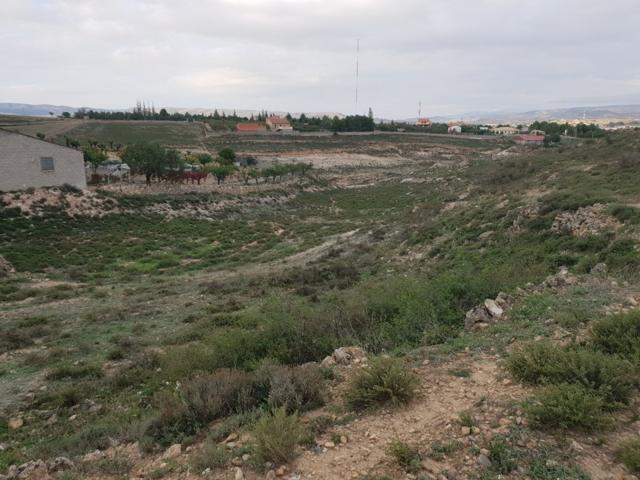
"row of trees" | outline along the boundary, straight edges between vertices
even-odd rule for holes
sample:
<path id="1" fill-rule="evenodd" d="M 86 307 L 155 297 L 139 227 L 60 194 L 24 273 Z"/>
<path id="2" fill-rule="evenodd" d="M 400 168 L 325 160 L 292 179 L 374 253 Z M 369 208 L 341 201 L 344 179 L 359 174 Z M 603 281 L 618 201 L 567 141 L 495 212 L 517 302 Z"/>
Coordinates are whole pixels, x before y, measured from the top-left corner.
<path id="1" fill-rule="evenodd" d="M 209 173 L 214 176 L 219 185 L 229 177 L 237 173 L 238 177 L 247 185 L 252 181 L 258 183 L 262 180 L 275 182 L 287 176 L 305 176 L 312 170 L 312 164 L 306 163 L 277 164 L 261 169 L 254 168 L 256 161 L 254 157 L 245 157 L 239 158 L 233 150 L 229 148 L 222 149 L 215 158 L 211 154 L 201 153 L 182 157 L 178 151 L 173 149 L 167 149 L 155 144 L 137 144 L 126 147 L 122 154 L 122 160 L 130 166 L 133 173 L 144 175 L 147 183 L 151 183 L 152 179 L 159 181 L 167 176 L 169 172 L 184 172 L 188 162 L 197 162 L 203 172 Z M 89 147 L 85 150 L 85 160 L 96 167 L 106 160 L 106 154 L 100 149 Z"/>
<path id="2" fill-rule="evenodd" d="M 534 121 L 529 127 L 530 130 L 539 130 L 544 131 L 546 135 L 553 136 L 567 135 L 582 138 L 600 138 L 605 136 L 606 132 L 597 125 L 593 124 L 580 123 L 576 125 L 571 125 L 568 123 L 562 123 L 542 121 Z"/>
<path id="3" fill-rule="evenodd" d="M 251 115 L 250 117 L 238 115 L 235 110 L 232 114 L 219 113 L 217 109 L 212 113 L 208 114 L 193 114 L 188 112 L 182 113 L 177 112 L 169 113 L 164 107 L 157 112 L 154 107 L 139 103 L 130 111 L 98 111 L 94 110 L 80 109 L 74 113 L 74 117 L 80 119 L 85 118 L 101 120 L 143 120 L 192 122 L 190 121 L 208 121 L 214 124 L 218 121 L 242 122 L 257 121 L 264 122 L 269 115 L 268 111 L 262 111 L 255 115 Z"/>

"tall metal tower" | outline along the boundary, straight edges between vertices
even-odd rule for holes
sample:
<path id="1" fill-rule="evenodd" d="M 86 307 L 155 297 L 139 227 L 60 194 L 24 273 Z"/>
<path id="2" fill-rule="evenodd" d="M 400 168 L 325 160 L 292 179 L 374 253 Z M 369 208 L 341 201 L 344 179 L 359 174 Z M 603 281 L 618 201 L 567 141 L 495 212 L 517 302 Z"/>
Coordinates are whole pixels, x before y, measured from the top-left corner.
<path id="1" fill-rule="evenodd" d="M 359 43 L 359 39 L 357 39 L 356 54 L 356 75 L 355 96 L 355 115 L 359 114 L 358 113 L 358 109 L 359 77 L 359 50 L 360 52 Z"/>

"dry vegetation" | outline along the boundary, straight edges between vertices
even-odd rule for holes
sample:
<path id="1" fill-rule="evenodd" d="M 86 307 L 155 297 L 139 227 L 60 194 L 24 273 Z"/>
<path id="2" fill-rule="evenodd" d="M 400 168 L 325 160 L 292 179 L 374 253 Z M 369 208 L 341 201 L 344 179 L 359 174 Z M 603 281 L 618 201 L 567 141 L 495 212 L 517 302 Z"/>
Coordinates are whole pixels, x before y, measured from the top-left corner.
<path id="1" fill-rule="evenodd" d="M 499 141 L 410 135 L 299 137 L 206 136 L 202 142 L 213 151 L 226 144 L 266 165 L 274 161 L 313 161 L 314 175 L 273 184 L 267 191 L 229 191 L 210 183 L 197 187 L 113 187 L 84 194 L 65 190 L 3 194 L 0 215 L 0 331 L 0 472 L 24 479 L 214 478 L 417 479 L 477 478 L 588 479 L 629 478 L 638 471 L 638 369 L 640 365 L 640 249 L 640 189 L 640 134 L 627 131 L 602 140 L 533 151 L 516 149 Z M 465 313 L 495 297 L 506 300 L 483 327 L 465 331 Z"/>

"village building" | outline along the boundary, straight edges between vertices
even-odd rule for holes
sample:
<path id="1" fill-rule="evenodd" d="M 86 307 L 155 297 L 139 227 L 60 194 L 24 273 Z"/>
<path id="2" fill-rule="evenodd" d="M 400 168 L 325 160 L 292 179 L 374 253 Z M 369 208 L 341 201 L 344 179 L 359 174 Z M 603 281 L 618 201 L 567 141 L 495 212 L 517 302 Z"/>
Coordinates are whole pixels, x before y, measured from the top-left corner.
<path id="1" fill-rule="evenodd" d="M 293 127 L 292 127 L 287 119 L 279 116 L 271 115 L 273 116 L 268 117 L 266 121 L 266 125 L 273 131 L 279 132 L 281 131 L 285 132 L 289 132 L 293 131 Z"/>
<path id="2" fill-rule="evenodd" d="M 235 126 L 238 133 L 255 133 L 266 132 L 266 127 L 259 123 L 239 123 Z"/>
<path id="3" fill-rule="evenodd" d="M 520 133 L 518 129 L 514 127 L 508 126 L 502 126 L 498 127 L 494 127 L 492 130 L 494 134 L 499 135 L 516 135 Z"/>
<path id="4" fill-rule="evenodd" d="M 416 126 L 423 127 L 428 127 L 432 126 L 432 121 L 428 118 L 418 118 L 416 121 Z"/>
<path id="5" fill-rule="evenodd" d="M 544 136 L 545 136 L 545 132 L 541 130 L 534 129 L 527 132 L 529 135 Z"/>
<path id="6" fill-rule="evenodd" d="M 449 122 L 448 125 L 448 133 L 451 134 L 460 134 L 462 133 L 462 129 L 463 123 L 461 122 Z"/>
<path id="7" fill-rule="evenodd" d="M 543 145 L 545 137 L 544 135 L 539 135 L 523 134 L 521 135 L 517 135 L 512 138 L 515 142 L 521 145 Z"/>
<path id="8" fill-rule="evenodd" d="M 77 150 L 25 135 L 0 129 L 0 191 L 9 191 L 43 187 L 60 186 L 67 184 L 82 189 L 86 188 L 86 181 L 84 160 L 82 152 Z"/>

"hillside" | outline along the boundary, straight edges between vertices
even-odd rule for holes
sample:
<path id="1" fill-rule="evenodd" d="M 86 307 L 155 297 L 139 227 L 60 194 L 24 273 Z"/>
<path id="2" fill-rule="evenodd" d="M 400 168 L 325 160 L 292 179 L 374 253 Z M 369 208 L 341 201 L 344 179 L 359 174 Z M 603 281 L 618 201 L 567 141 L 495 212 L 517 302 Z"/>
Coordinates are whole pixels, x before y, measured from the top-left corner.
<path id="1" fill-rule="evenodd" d="M 201 185 L 111 185 L 83 193 L 67 190 L 3 193 L 0 210 L 0 477 L 31 479 L 259 479 L 266 478 L 383 480 L 388 479 L 632 479 L 640 466 L 639 422 L 637 417 L 640 339 L 640 131 L 615 132 L 609 137 L 536 150 L 515 146 L 504 139 L 409 135 L 298 137 L 200 136 L 196 130 L 136 131 L 93 122 L 74 125 L 66 134 L 128 143 L 139 139 L 173 145 L 197 144 L 213 152 L 225 146 L 258 159 L 258 166 L 300 161 L 313 163 L 312 173 L 246 186 L 237 178 L 219 186 L 211 179 Z"/>

